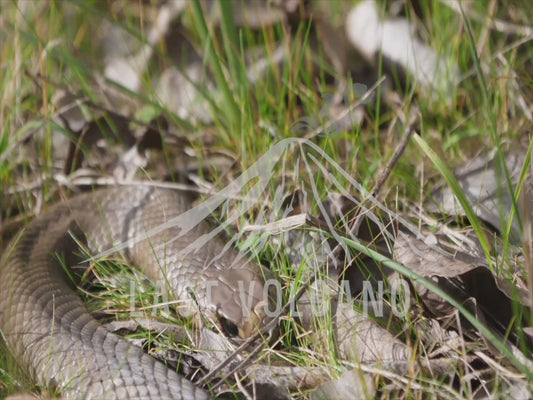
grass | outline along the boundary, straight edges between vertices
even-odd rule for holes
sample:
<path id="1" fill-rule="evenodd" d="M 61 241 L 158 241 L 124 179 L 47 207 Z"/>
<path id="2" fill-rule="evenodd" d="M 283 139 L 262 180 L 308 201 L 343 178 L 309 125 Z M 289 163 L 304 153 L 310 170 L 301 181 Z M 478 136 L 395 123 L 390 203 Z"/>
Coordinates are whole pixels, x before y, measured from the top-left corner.
<path id="1" fill-rule="evenodd" d="M 347 130 L 322 132 L 311 139 L 316 148 L 295 145 L 281 155 L 279 163 L 261 165 L 272 171 L 267 180 L 244 181 L 242 195 L 259 183 L 265 186 L 263 202 L 236 220 L 232 232 L 241 232 L 247 224 L 260 224 L 284 217 L 283 198 L 301 188 L 313 198 L 313 215 L 321 215 L 317 200 L 324 200 L 328 192 L 358 193 L 362 199 L 373 187 L 404 133 L 406 117 L 418 111 L 420 119 L 414 128 L 419 137 L 411 141 L 378 194 L 379 199 L 401 215 L 418 206 L 428 197 L 431 185 L 444 177 L 467 211 L 467 218 L 483 248 L 485 257 L 499 275 L 512 277 L 509 235 L 511 221 L 504 221 L 501 253 L 496 255 L 491 241 L 449 171 L 484 150 L 496 148 L 501 159 L 512 144 L 529 131 L 531 124 L 523 108 L 532 102 L 531 58 L 533 51 L 522 36 L 489 27 L 485 18 L 512 21 L 512 26 L 524 26 L 532 19 L 531 10 L 519 4 L 504 9 L 495 3 L 474 2 L 464 15 L 442 2 L 421 2 L 419 11 L 406 4 L 403 10 L 417 26 L 420 36 L 435 49 L 457 63 L 462 75 L 452 97 L 427 95 L 410 80 L 400 89 L 395 88 L 396 101 L 379 85 L 375 97 L 365 104 L 364 122 Z M 257 30 L 236 26 L 233 19 L 237 3 L 219 2 L 220 25 L 214 27 L 212 17 L 203 11 L 201 2 L 192 1 L 179 20 L 189 31 L 191 47 L 203 54 L 202 73 L 214 83 L 215 90 L 198 84 L 204 106 L 213 118 L 212 125 L 182 118 L 162 104 L 154 82 L 166 67 L 185 68 L 172 55 L 171 43 L 160 39 L 142 76 L 140 91 L 115 88 L 135 103 L 112 103 L 119 109 L 147 123 L 153 115 L 165 115 L 178 137 L 186 140 L 183 150 L 166 144 L 163 164 L 175 177 L 174 159 L 189 160 L 190 153 L 208 167 L 195 172 L 200 182 L 220 190 L 285 138 L 302 137 L 333 122 L 327 107 L 337 88 L 333 81 L 347 78 L 347 87 L 357 82 L 357 77 L 339 76 L 317 43 L 316 20 L 301 20 L 288 27 L 278 23 Z M 0 36 L 6 44 L 0 52 L 0 130 L 0 221 L 10 222 L 19 218 L 19 226 L 58 199 L 58 173 L 62 172 L 61 151 L 53 142 L 66 133 L 54 117 L 54 95 L 62 88 L 109 108 L 95 83 L 95 74 L 105 68 L 101 20 L 131 34 L 133 44 L 147 43 L 154 6 L 120 1 L 113 3 L 3 3 L 0 19 Z M 293 365 L 321 367 L 335 378 L 349 367 L 336 352 L 329 331 L 324 345 L 312 347 L 313 340 L 292 318 L 285 318 L 283 344 L 262 356 L 290 360 Z M 242 234 L 240 244 L 271 269 L 283 283 L 285 301 L 290 298 L 290 287 L 304 285 L 308 276 L 292 269 L 290 257 L 276 243 L 276 234 Z M 447 381 L 436 382 L 429 375 L 398 377 L 405 398 L 418 398 L 436 389 L 443 398 L 450 397 Z M 89 301 L 94 310 L 128 309 L 129 292 L 113 286 L 103 271 L 107 289 Z M 6 356 L 0 360 L 0 397 L 33 385 L 20 376 Z M 284 51 L 286 55 L 279 65 L 270 67 L 261 80 L 250 84 L 245 59 L 250 49 L 258 49 L 254 61 L 265 59 L 273 65 L 276 51 Z M 346 6 L 336 1 L 322 17 L 341 24 Z M 394 392 L 386 392 L 390 379 L 385 371 L 375 378 L 380 398 L 394 398 Z M 233 215 L 240 204 L 231 201 L 218 215 L 222 221 Z M 512 360 L 502 340 L 484 331 L 484 336 Z M 460 304 L 448 299 L 480 332 L 484 329 Z M 521 184 L 515 189 L 503 171 L 515 201 L 514 216 L 519 216 L 518 203 Z M 460 398 L 470 398 L 473 390 L 466 383 L 453 393 Z M 148 289 L 148 297 L 135 300 L 150 311 L 155 291 Z M 419 334 L 405 332 L 414 347 L 424 348 Z M 231 168 L 211 162 L 219 154 L 231 161 Z M 531 374 L 515 359 L 513 365 L 532 382 Z M 356 252 L 369 251 L 347 238 L 346 244 Z M 410 273 L 384 259 L 380 261 L 405 275 Z M 146 174 L 156 181 L 163 178 L 148 166 Z M 352 101 L 361 96 L 353 91 L 342 95 Z M 326 318 L 319 329 L 326 332 L 332 321 Z M 96 163 L 97 173 L 109 174 L 104 165 Z M 494 385 L 495 394 L 505 386 L 501 382 Z M 440 290 L 425 280 L 424 285 L 436 292 Z M 351 179 L 362 184 L 363 188 L 353 187 Z M 381 256 L 371 252 L 367 256 L 379 260 Z M 293 397 L 309 397 L 305 390 Z M 525 163 L 522 178 L 529 168 Z M 373 68 L 382 71 L 380 63 Z M 166 348 L 168 338 L 161 341 Z"/>

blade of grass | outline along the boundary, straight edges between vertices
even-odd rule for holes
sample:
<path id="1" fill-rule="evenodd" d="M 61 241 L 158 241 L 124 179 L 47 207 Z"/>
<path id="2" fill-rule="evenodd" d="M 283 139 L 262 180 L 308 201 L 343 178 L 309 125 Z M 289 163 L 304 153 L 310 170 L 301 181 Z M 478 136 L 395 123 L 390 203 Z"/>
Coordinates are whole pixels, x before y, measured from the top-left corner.
<path id="1" fill-rule="evenodd" d="M 494 272 L 494 268 L 490 251 L 490 246 L 483 230 L 480 222 L 467 197 L 454 175 L 442 160 L 428 144 L 425 140 L 418 135 L 414 135 L 413 140 L 423 151 L 430 159 L 450 187 L 453 193 L 461 205 L 480 242 L 487 260 L 492 271 Z"/>
<path id="2" fill-rule="evenodd" d="M 488 341 L 506 357 L 513 363 L 515 367 L 528 377 L 529 381 L 533 380 L 533 372 L 525 365 L 520 362 L 517 357 L 513 354 L 512 350 L 489 329 L 479 321 L 477 320 L 476 316 L 471 313 L 465 308 L 461 304 L 433 282 L 417 274 L 402 264 L 398 263 L 379 253 L 368 248 L 362 244 L 356 242 L 348 238 L 344 237 L 342 239 L 347 246 L 366 255 L 375 261 L 391 269 L 414 282 L 421 284 L 429 290 L 441 297 L 457 309 L 483 336 Z"/>
<path id="3" fill-rule="evenodd" d="M 529 175 L 528 173 L 531 165 L 531 158 L 533 147 L 533 141 L 530 141 L 528 148 L 516 186 L 516 191 L 512 199 L 513 203 L 519 204 L 519 200 L 524 194 L 526 180 Z M 525 217 L 529 217 L 529 215 L 522 215 L 528 212 L 528 209 L 524 207 L 518 208 L 512 207 L 509 216 L 509 221 L 503 234 L 504 240 L 504 244 L 508 244 L 509 240 L 505 240 L 510 237 L 512 228 L 512 223 L 516 217 L 524 238 L 526 234 L 530 234 L 527 227 L 524 225 Z M 505 259 L 509 250 L 509 246 L 504 246 L 503 251 L 503 259 Z M 519 214 L 515 213 L 519 212 Z"/>
<path id="4" fill-rule="evenodd" d="M 475 41 L 469 21 L 465 14 L 461 3 L 459 2 L 460 11 L 464 21 L 471 55 L 473 59 L 482 99 L 482 112 L 489 126 L 489 131 L 493 144 L 496 148 L 495 160 L 496 170 L 498 181 L 502 172 L 507 186 L 507 191 L 511 193 L 512 207 L 513 213 L 519 214 L 518 206 L 512 183 L 512 181 L 509 170 L 505 161 L 500 139 L 498 134 L 497 113 L 490 110 L 490 100 L 488 88 L 482 68 Z M 507 221 L 505 217 L 501 215 L 502 227 L 507 223 L 510 227 L 512 220 Z M 508 236 L 503 238 L 506 243 L 509 241 Z M 507 232 L 510 229 L 502 229 L 503 232 Z M 521 225 L 521 221 L 518 219 L 519 225 Z"/>
<path id="5" fill-rule="evenodd" d="M 239 108 L 237 104 L 225 75 L 221 56 L 216 51 L 213 45 L 213 41 L 207 25 L 201 5 L 198 0 L 194 0 L 191 4 L 192 8 L 192 15 L 201 40 L 204 45 L 204 59 L 207 64 L 212 66 L 216 82 L 223 94 L 224 99 L 223 106 L 226 110 L 229 123 L 228 130 L 240 128 L 240 117 Z"/>
<path id="6" fill-rule="evenodd" d="M 233 5 L 231 1 L 221 1 L 219 4 L 221 11 L 221 27 L 223 38 L 222 40 L 226 57 L 229 65 L 230 76 L 236 80 L 239 76 L 239 59 L 237 55 L 236 48 L 238 41 L 237 33 L 235 27 L 233 8 Z"/>

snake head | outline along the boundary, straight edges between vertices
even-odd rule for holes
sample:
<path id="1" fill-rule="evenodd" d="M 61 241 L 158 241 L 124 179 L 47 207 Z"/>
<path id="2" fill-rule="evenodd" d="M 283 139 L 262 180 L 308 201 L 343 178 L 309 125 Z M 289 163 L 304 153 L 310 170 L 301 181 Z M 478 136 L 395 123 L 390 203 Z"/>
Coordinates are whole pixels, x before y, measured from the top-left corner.
<path id="1" fill-rule="evenodd" d="M 222 330 L 229 336 L 238 336 L 245 339 L 263 329 L 273 316 L 268 310 L 276 310 L 272 303 L 272 297 L 266 288 L 265 281 L 259 267 L 251 262 L 241 267 L 221 270 L 216 280 L 209 283 L 207 287 L 207 308 L 213 312 L 214 316 Z"/>

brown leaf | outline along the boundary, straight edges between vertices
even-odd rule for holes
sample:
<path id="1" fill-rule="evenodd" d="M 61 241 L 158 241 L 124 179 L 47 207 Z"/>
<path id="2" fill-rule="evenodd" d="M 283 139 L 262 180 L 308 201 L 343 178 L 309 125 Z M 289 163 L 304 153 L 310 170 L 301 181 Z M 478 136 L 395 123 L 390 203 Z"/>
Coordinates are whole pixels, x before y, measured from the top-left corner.
<path id="1" fill-rule="evenodd" d="M 328 382 L 319 387 L 311 396 L 312 400 L 334 399 L 339 400 L 350 400 L 357 399 L 372 398 L 375 396 L 376 392 L 375 384 L 371 375 L 358 370 L 350 370 L 341 375 L 338 379 Z"/>
<path id="2" fill-rule="evenodd" d="M 452 255 L 435 246 L 431 247 L 414 237 L 401 233 L 397 238 L 394 249 L 395 259 L 419 275 L 431 280 L 452 297 L 476 315 L 479 319 L 487 320 L 488 325 L 503 334 L 516 322 L 517 308 L 521 307 L 525 310 L 528 303 L 528 296 L 526 291 L 517 287 L 510 287 L 509 283 L 502 278 L 495 276 L 488 267 L 485 260 L 462 253 Z M 414 282 L 413 284 L 421 301 L 429 312 L 439 317 L 450 315 L 456 311 L 450 304 L 422 284 Z"/>
<path id="3" fill-rule="evenodd" d="M 132 147 L 135 143 L 135 138 L 129 127 L 130 125 L 130 119 L 111 111 L 109 111 L 86 123 L 76 137 L 76 142 L 71 142 L 69 146 L 69 150 L 64 169 L 65 174 L 69 174 L 82 166 L 85 158 L 89 154 L 93 155 L 96 159 L 88 159 L 89 163 L 100 166 L 108 164 L 111 161 L 103 162 L 102 158 L 102 153 L 97 151 L 97 147 L 100 140 L 105 139 L 105 148 L 109 151 L 109 146 L 115 144 L 120 144 Z"/>
<path id="4" fill-rule="evenodd" d="M 347 35 L 352 44 L 369 60 L 376 61 L 379 53 L 394 66 L 400 67 L 403 71 L 407 71 L 421 86 L 427 89 L 432 93 L 443 93 L 450 96 L 455 88 L 455 82 L 458 77 L 458 67 L 421 41 L 414 35 L 412 24 L 405 18 L 391 18 L 381 19 L 378 13 L 378 7 L 376 2 L 371 0 L 364 0 L 352 9 L 348 15 L 346 25 Z"/>

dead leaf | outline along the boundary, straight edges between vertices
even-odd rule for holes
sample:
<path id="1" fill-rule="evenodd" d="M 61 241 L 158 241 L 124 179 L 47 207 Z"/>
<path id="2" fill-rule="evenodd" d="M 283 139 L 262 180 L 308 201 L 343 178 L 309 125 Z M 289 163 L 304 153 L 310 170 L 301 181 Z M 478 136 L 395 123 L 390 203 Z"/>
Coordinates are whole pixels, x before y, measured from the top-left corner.
<path id="1" fill-rule="evenodd" d="M 113 164 L 113 155 L 106 161 L 104 154 L 108 154 L 114 145 L 133 146 L 136 140 L 130 128 L 130 124 L 131 120 L 119 114 L 109 111 L 104 113 L 99 111 L 94 119 L 88 121 L 79 132 L 72 132 L 77 135 L 76 142 L 70 142 L 67 158 L 65 161 L 64 173 L 69 174 L 84 165 L 84 161 L 86 158 L 89 164 L 101 167 L 107 165 Z M 103 146 L 98 146 L 100 142 Z"/>
<path id="2" fill-rule="evenodd" d="M 293 365 L 285 366 L 261 364 L 256 364 L 248 367 L 246 370 L 247 375 L 252 382 L 263 383 L 275 382 L 287 389 L 292 391 L 299 390 L 307 390 L 311 388 L 315 388 L 329 379 L 323 368 L 319 367 L 291 366 Z"/>
<path id="3" fill-rule="evenodd" d="M 158 94 L 160 102 L 170 111 L 182 119 L 194 122 L 198 121 L 207 124 L 213 121 L 210 106 L 202 92 L 198 89 L 201 87 L 207 91 L 214 91 L 214 85 L 205 74 L 201 60 L 190 64 L 183 69 L 183 72 L 173 67 L 166 69 L 161 75 L 157 83 L 156 93 Z"/>
<path id="4" fill-rule="evenodd" d="M 528 300 L 528 295 L 525 290 L 517 287 L 509 287 L 509 283 L 500 277 L 496 277 L 489 269 L 485 260 L 462 253 L 450 254 L 445 252 L 437 246 L 428 246 L 422 241 L 400 232 L 396 240 L 394 250 L 395 260 L 403 264 L 414 272 L 432 281 L 481 320 L 487 321 L 486 325 L 502 335 L 507 335 L 510 329 L 517 324 L 516 318 L 523 314 L 527 308 Z M 456 312 L 454 307 L 421 283 L 413 282 L 414 287 L 420 299 L 428 312 L 438 317 L 449 316 Z M 516 311 L 523 308 L 522 314 Z M 471 325 L 465 321 L 466 327 Z"/>
<path id="5" fill-rule="evenodd" d="M 83 97 L 74 94 L 74 93 L 64 90 L 59 90 L 53 97 L 53 102 L 55 110 L 56 110 L 55 117 L 59 118 L 65 124 L 67 128 L 73 132 L 80 132 L 84 126 L 90 119 L 86 114 L 83 109 Z"/>
<path id="6" fill-rule="evenodd" d="M 386 59 L 411 74 L 416 81 L 423 87 L 429 90 L 431 94 L 443 93 L 447 96 L 452 96 L 458 76 L 458 68 L 451 61 L 438 54 L 433 49 L 415 37 L 413 27 L 407 19 L 399 18 L 392 19 L 388 18 L 381 19 L 378 13 L 377 3 L 372 0 L 364 0 L 352 9 L 348 15 L 346 25 L 347 35 L 351 42 L 368 60 L 376 61 L 379 53 Z"/>
<path id="7" fill-rule="evenodd" d="M 342 358 L 357 363 L 374 363 L 385 367 L 389 366 L 393 366 L 395 362 L 409 360 L 411 356 L 411 352 L 409 348 L 387 330 L 370 317 L 354 310 L 352 306 L 340 303 L 336 311 L 335 321 L 336 329 L 336 338 Z"/>
<path id="8" fill-rule="evenodd" d="M 319 387 L 311 396 L 311 400 L 324 400 L 328 399 L 343 400 L 363 399 L 368 398 L 374 398 L 376 391 L 375 385 L 372 376 L 361 371 L 354 370 L 350 370 L 341 375 L 338 379 L 326 383 Z"/>
<path id="9" fill-rule="evenodd" d="M 511 212 L 513 208 L 513 200 L 506 181 L 503 165 L 498 165 L 496 154 L 496 149 L 487 155 L 481 155 L 470 160 L 455 170 L 455 176 L 477 216 L 501 233 L 511 221 L 511 232 L 510 238 L 515 245 L 521 243 L 521 233 L 517 216 L 511 220 Z M 431 212 L 437 212 L 455 216 L 466 216 L 459 202 L 449 187 L 442 184 L 432 192 L 431 197 L 426 203 L 427 209 Z M 516 149 L 505 154 L 505 161 L 513 191 L 517 190 L 516 186 L 525 160 L 525 151 Z"/>
<path id="10" fill-rule="evenodd" d="M 282 8 L 273 6 L 272 7 L 272 2 L 253 1 L 244 3 L 240 6 L 233 9 L 234 15 L 234 20 L 236 27 L 245 27 L 253 29 L 260 29 L 274 24 L 281 21 L 284 21 L 286 17 L 286 12 Z"/>
<path id="11" fill-rule="evenodd" d="M 123 86 L 127 89 L 135 92 L 140 89 L 141 77 L 144 72 L 153 53 L 153 48 L 159 40 L 163 38 L 168 31 L 170 24 L 187 7 L 187 2 L 183 0 L 174 0 L 166 3 L 158 8 L 158 14 L 153 24 L 148 31 L 146 39 L 146 44 L 142 45 L 138 51 L 134 54 L 108 59 L 105 69 L 104 75 L 109 79 Z"/>

